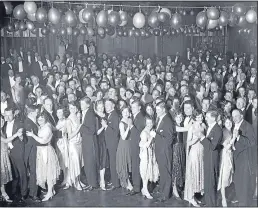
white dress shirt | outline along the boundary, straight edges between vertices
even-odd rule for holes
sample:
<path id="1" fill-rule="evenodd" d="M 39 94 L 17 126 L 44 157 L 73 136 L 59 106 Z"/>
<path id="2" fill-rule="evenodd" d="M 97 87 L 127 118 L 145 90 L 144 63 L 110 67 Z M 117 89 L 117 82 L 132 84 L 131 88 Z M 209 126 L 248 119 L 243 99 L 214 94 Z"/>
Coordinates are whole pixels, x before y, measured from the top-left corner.
<path id="1" fill-rule="evenodd" d="M 158 125 L 157 123 L 157 128 L 155 129 L 158 129 L 160 125 L 161 122 L 166 115 L 166 113 L 160 117 L 159 120 Z"/>
<path id="2" fill-rule="evenodd" d="M 51 67 L 51 63 L 47 58 L 46 60 L 48 67 Z"/>
<path id="3" fill-rule="evenodd" d="M 216 122 L 215 122 L 209 126 L 207 132 L 206 136 L 208 136 L 213 128 L 216 124 Z"/>
<path id="4" fill-rule="evenodd" d="M 43 67 L 42 69 L 43 63 L 40 61 L 38 61 L 41 71 L 43 71 Z"/>
<path id="5" fill-rule="evenodd" d="M 35 57 L 35 62 L 39 61 L 38 60 L 36 56 Z"/>
<path id="6" fill-rule="evenodd" d="M 55 88 L 57 88 L 58 84 L 59 86 L 60 80 L 56 80 L 55 84 Z"/>
<path id="7" fill-rule="evenodd" d="M 251 76 L 250 81 L 251 84 L 255 84 L 254 83 L 256 76 Z"/>
<path id="8" fill-rule="evenodd" d="M 31 65 L 31 56 L 29 54 L 28 59 L 28 61 Z"/>
<path id="9" fill-rule="evenodd" d="M 10 122 L 7 122 L 6 131 L 7 138 L 14 136 L 13 135 L 13 130 L 14 120 Z M 10 142 L 9 141 L 8 146 L 11 150 L 14 146 L 13 147 L 12 142 Z"/>
<path id="10" fill-rule="evenodd" d="M 8 64 L 10 67 L 12 70 L 12 64 Z"/>
<path id="11" fill-rule="evenodd" d="M 251 66 L 253 62 L 253 59 L 251 59 L 249 63 L 249 66 Z"/>
<path id="12" fill-rule="evenodd" d="M 243 121 L 243 119 L 237 124 L 235 124 L 234 131 L 239 131 L 239 129 Z M 238 142 L 240 136 L 238 136 L 237 139 Z"/>
<path id="13" fill-rule="evenodd" d="M 23 72 L 23 65 L 22 61 L 19 61 L 18 65 L 19 63 L 19 72 Z"/>
<path id="14" fill-rule="evenodd" d="M 84 53 L 87 54 L 88 52 L 88 48 L 86 44 L 82 45 L 84 46 Z"/>
<path id="15" fill-rule="evenodd" d="M 23 53 L 24 52 L 20 51 L 21 56 L 23 59 Z"/>
<path id="16" fill-rule="evenodd" d="M 12 88 L 15 84 L 14 76 L 12 77 L 9 76 L 10 85 Z"/>
<path id="17" fill-rule="evenodd" d="M 33 92 L 35 95 L 35 91 L 38 86 L 39 88 L 39 84 L 38 84 L 34 86 L 33 88 Z"/>
<path id="18" fill-rule="evenodd" d="M 1 102 L 1 114 L 4 115 L 4 112 L 7 107 L 8 103 L 7 104 L 7 99 L 5 102 Z"/>
<path id="19" fill-rule="evenodd" d="M 84 121 L 85 117 L 88 110 L 88 109 L 82 112 L 82 124 Z"/>

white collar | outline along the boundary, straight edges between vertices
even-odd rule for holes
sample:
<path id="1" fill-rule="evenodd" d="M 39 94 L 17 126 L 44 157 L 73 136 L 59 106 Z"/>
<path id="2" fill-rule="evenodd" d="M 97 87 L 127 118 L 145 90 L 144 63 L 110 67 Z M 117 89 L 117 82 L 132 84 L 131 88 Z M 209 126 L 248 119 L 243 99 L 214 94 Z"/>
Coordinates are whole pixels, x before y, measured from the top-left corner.
<path id="1" fill-rule="evenodd" d="M 211 124 L 208 128 L 211 129 L 215 126 L 217 122 L 215 122 Z"/>
<path id="2" fill-rule="evenodd" d="M 15 120 L 14 119 L 10 122 L 7 122 L 7 125 L 13 125 Z"/>
<path id="3" fill-rule="evenodd" d="M 244 119 L 242 119 L 239 123 L 235 124 L 235 125 L 234 129 L 238 129 L 238 131 Z"/>

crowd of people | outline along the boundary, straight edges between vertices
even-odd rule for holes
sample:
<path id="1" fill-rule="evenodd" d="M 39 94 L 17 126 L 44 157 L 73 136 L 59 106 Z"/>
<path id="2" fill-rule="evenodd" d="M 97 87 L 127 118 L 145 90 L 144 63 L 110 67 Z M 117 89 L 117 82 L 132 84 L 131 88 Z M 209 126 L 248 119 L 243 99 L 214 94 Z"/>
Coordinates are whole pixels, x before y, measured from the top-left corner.
<path id="1" fill-rule="evenodd" d="M 175 55 L 163 58 L 144 58 L 142 54 L 130 57 L 89 54 L 84 47 L 80 47 L 80 54 L 76 57 L 67 52 L 57 55 L 55 61 L 51 60 L 48 54 L 41 56 L 35 51 L 25 51 L 21 48 L 14 53 L 11 49 L 8 57 L 1 57 L 1 196 L 7 202 L 14 200 L 23 201 L 29 198 L 35 202 L 46 201 L 52 198 L 58 191 L 55 185 L 60 181 L 62 190 L 72 187 L 80 191 L 92 191 L 98 188 L 104 191 L 110 191 L 121 187 L 127 190 L 128 197 L 140 193 L 148 199 L 153 199 L 153 187 L 157 195 L 156 202 L 163 202 L 173 195 L 178 199 L 185 200 L 195 206 L 219 206 L 218 196 L 221 192 L 223 206 L 227 206 L 228 201 L 238 202 L 239 206 L 249 206 L 257 195 L 257 78 L 256 58 L 253 54 L 236 54 L 223 56 L 213 51 L 198 51 L 194 54 L 188 48 L 186 56 Z M 226 195 L 226 188 L 233 185 L 236 195 Z M 7 183 L 12 183 L 12 192 L 8 195 L 5 187 Z M 39 191 L 45 195 L 41 200 L 38 195 Z M 82 176 L 86 177 L 86 182 L 82 181 Z"/>

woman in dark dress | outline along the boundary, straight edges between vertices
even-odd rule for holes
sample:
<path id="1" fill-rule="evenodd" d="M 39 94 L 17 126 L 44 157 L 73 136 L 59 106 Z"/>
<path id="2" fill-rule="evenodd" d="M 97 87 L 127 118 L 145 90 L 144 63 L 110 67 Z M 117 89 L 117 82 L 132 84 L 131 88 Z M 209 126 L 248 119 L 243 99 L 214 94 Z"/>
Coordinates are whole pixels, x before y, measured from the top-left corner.
<path id="1" fill-rule="evenodd" d="M 175 141 L 173 144 L 173 151 L 172 170 L 172 179 L 173 189 L 173 193 L 175 196 L 176 197 L 182 197 L 182 192 L 184 187 L 185 175 L 185 161 L 186 163 L 185 154 L 185 150 L 183 142 L 183 133 L 181 132 L 177 132 L 177 136 L 175 137 Z M 183 115 L 181 112 L 177 112 L 175 115 L 175 121 L 177 125 L 177 126 L 181 126 L 183 119 Z"/>
<path id="2" fill-rule="evenodd" d="M 100 187 L 102 190 L 106 190 L 105 185 L 105 171 L 107 163 L 107 152 L 105 140 L 105 133 L 104 128 L 101 121 L 106 120 L 106 116 L 104 112 L 104 104 L 103 100 L 100 100 L 96 102 L 94 107 L 96 114 L 96 125 L 98 142 L 99 152 L 99 161 L 100 179 Z"/>

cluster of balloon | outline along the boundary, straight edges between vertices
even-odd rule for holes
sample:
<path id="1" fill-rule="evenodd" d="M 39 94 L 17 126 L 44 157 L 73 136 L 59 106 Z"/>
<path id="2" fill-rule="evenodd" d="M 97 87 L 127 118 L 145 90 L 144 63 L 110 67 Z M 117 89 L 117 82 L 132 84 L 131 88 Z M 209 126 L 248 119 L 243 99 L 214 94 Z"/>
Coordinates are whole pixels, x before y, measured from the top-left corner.
<path id="1" fill-rule="evenodd" d="M 172 28 L 177 29 L 179 29 L 181 27 L 182 23 L 182 18 L 181 14 L 180 14 L 176 12 L 172 17 L 170 20 L 170 24 Z"/>
<path id="2" fill-rule="evenodd" d="M 208 7 L 207 13 L 206 11 L 208 20 L 207 25 L 207 29 L 210 30 L 215 29 L 218 25 L 219 22 L 220 12 L 216 7 L 210 7 L 209 9 Z"/>

